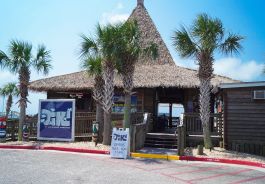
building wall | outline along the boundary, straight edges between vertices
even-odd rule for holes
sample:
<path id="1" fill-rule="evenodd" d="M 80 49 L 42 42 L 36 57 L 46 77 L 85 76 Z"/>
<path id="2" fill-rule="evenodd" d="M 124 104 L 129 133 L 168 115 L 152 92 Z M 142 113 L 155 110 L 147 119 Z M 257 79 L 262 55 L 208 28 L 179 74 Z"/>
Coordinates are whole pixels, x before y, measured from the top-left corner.
<path id="1" fill-rule="evenodd" d="M 95 106 L 91 97 L 91 93 L 87 92 L 72 92 L 74 93 L 66 92 L 67 93 L 59 92 L 47 92 L 47 99 L 75 99 L 76 101 L 76 107 L 77 111 L 82 112 L 95 112 L 96 107 Z M 75 95 L 77 94 L 81 94 L 83 95 L 79 98 L 76 96 Z"/>
<path id="2" fill-rule="evenodd" d="M 249 153 L 261 155 L 265 155 L 265 100 L 257 100 L 253 99 L 253 90 L 265 90 L 265 87 L 261 88 L 246 88 L 228 89 L 224 90 L 224 123 L 225 128 L 224 132 L 225 146 L 229 149 Z"/>

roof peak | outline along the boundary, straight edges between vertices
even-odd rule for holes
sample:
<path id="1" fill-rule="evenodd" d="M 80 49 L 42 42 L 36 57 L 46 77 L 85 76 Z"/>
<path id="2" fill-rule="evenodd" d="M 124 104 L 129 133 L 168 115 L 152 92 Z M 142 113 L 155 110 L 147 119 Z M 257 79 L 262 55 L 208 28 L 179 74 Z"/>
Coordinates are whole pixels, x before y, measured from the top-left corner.
<path id="1" fill-rule="evenodd" d="M 137 0 L 137 6 L 142 5 L 140 6 L 144 6 L 144 0 Z"/>

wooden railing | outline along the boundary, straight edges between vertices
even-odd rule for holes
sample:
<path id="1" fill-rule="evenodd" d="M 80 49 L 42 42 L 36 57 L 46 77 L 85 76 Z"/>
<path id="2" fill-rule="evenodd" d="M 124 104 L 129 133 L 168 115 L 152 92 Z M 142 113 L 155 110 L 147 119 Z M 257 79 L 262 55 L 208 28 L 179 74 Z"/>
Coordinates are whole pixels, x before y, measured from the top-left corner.
<path id="1" fill-rule="evenodd" d="M 192 135 L 200 135 L 203 133 L 202 124 L 200 118 L 199 113 L 185 113 L 184 116 L 184 124 L 186 128 L 186 133 Z M 216 114 L 211 114 L 210 117 L 210 130 L 212 135 L 218 135 L 222 137 L 223 129 L 223 123 L 222 114 L 218 114 L 220 113 Z"/>
<path id="2" fill-rule="evenodd" d="M 92 124 L 96 119 L 96 114 L 93 112 L 76 112 L 75 121 L 75 137 L 78 138 L 82 138 L 91 137 L 92 135 Z"/>
<path id="3" fill-rule="evenodd" d="M 97 120 L 96 119 L 96 113 L 94 112 L 76 112 L 75 119 L 75 137 L 78 138 L 87 138 L 92 136 L 92 127 L 93 121 Z M 7 122 L 7 139 L 10 140 L 17 140 L 18 132 L 18 121 L 19 120 L 14 120 L 14 119 Z M 29 119 L 28 117 L 26 121 L 28 126 L 30 139 L 36 139 L 37 137 L 37 124 L 38 118 L 39 117 L 35 116 L 30 118 Z M 131 116 L 131 120 L 132 124 L 138 124 L 143 122 L 143 113 L 132 113 Z M 114 114 L 113 112 L 112 116 L 112 120 L 123 120 L 123 114 Z"/>
<path id="4" fill-rule="evenodd" d="M 131 115 L 134 116 L 135 120 L 135 122 L 133 122 L 130 128 L 131 128 L 131 151 L 135 152 L 135 151 L 140 149 L 144 147 L 144 141 L 145 143 L 146 134 L 149 132 L 150 126 L 148 125 L 152 124 L 153 120 L 153 117 L 151 113 L 147 113 L 146 116 L 147 114 L 146 120 L 144 120 L 144 113 L 135 113 Z"/>
<path id="5" fill-rule="evenodd" d="M 76 112 L 75 121 L 75 137 L 78 138 L 91 137 L 92 135 L 92 124 L 96 119 L 96 114 L 93 112 Z M 7 121 L 7 140 L 17 140 L 18 132 L 18 120 L 11 120 Z M 37 123 L 38 119 L 37 116 L 35 116 L 33 117 L 25 119 L 28 126 L 29 132 L 29 138 L 32 139 L 36 139 L 37 137 Z"/>

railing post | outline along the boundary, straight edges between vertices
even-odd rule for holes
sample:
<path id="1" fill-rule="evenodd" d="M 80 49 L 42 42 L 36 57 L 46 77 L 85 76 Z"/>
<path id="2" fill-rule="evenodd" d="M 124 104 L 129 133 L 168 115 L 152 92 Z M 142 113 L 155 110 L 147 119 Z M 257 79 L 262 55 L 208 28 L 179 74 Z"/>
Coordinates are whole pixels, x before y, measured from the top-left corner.
<path id="1" fill-rule="evenodd" d="M 135 137 L 136 133 L 136 126 L 135 125 L 131 125 L 131 129 L 130 127 L 131 131 L 130 130 L 131 134 L 131 149 L 130 147 L 131 152 L 135 152 L 136 150 L 136 135 Z"/>
<path id="2" fill-rule="evenodd" d="M 179 156 L 183 156 L 184 154 L 184 141 L 185 137 L 184 136 L 184 130 L 183 126 L 179 126 L 178 129 L 178 154 Z"/>
<path id="3" fill-rule="evenodd" d="M 184 151 L 186 139 L 185 131 L 184 114 L 181 114 L 180 117 L 178 128 L 177 127 L 178 133 L 178 154 L 179 156 L 183 156 L 184 155 Z"/>

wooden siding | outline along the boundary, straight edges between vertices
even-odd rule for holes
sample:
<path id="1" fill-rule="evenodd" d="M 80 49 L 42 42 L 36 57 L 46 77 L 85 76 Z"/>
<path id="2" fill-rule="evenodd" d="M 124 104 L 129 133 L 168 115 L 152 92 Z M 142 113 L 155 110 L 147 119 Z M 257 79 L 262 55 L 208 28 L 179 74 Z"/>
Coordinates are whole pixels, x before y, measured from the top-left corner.
<path id="1" fill-rule="evenodd" d="M 225 103 L 225 122 L 226 143 L 227 148 L 232 150 L 255 154 L 261 155 L 265 155 L 265 100 L 257 100 L 253 99 L 253 90 L 265 90 L 265 86 L 264 88 L 246 88 L 228 89 L 224 91 L 226 96 Z"/>

